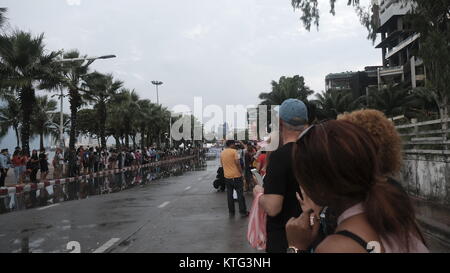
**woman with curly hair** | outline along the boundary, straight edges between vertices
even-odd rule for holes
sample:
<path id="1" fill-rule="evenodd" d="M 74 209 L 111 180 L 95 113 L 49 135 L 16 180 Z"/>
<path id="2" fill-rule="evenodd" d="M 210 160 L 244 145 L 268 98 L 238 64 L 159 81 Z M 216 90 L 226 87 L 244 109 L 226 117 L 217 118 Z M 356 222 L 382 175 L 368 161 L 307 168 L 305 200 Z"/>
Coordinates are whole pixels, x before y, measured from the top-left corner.
<path id="1" fill-rule="evenodd" d="M 406 201 L 410 198 L 399 182 L 395 178 L 399 177 L 403 159 L 402 154 L 402 140 L 393 123 L 381 112 L 377 110 L 366 109 L 364 110 L 359 110 L 349 113 L 343 114 L 338 116 L 338 120 L 344 121 L 348 121 L 362 128 L 369 133 L 376 147 L 376 153 L 380 163 L 379 168 L 380 174 L 387 179 L 388 184 L 396 187 L 399 193 Z M 302 209 L 307 210 L 315 206 L 315 210 L 326 211 L 326 213 L 320 213 L 322 229 L 325 228 L 326 232 L 322 232 L 322 236 L 310 247 L 315 248 L 323 239 L 323 237 L 334 232 L 337 222 L 337 215 L 333 210 L 327 207 L 324 209 L 311 203 L 311 206 L 306 206 Z M 411 202 L 406 202 L 409 211 L 414 211 Z"/>
<path id="2" fill-rule="evenodd" d="M 372 137 L 377 147 L 377 152 L 381 161 L 381 172 L 385 175 L 391 177 L 396 177 L 399 175 L 402 164 L 403 157 L 402 156 L 402 141 L 393 123 L 381 111 L 369 109 L 359 110 L 338 116 L 338 120 L 344 120 L 349 121 L 365 129 Z"/>
<path id="3" fill-rule="evenodd" d="M 293 154 L 293 165 L 295 174 L 300 187 L 301 195 L 297 196 L 304 212 L 297 218 L 293 218 L 286 224 L 286 229 L 290 252 L 306 252 L 317 239 L 320 227 L 318 213 L 321 207 L 327 206 L 338 215 L 336 230 L 326 235 L 317 245 L 313 251 L 319 253 L 406 253 L 429 252 L 422 234 L 417 222 L 409 196 L 397 186 L 389 182 L 388 178 L 382 169 L 384 164 L 381 159 L 378 145 L 370 133 L 361 126 L 349 121 L 340 120 L 327 122 L 312 126 L 303 133 L 296 142 Z M 305 207 L 309 202 L 310 208 Z"/>

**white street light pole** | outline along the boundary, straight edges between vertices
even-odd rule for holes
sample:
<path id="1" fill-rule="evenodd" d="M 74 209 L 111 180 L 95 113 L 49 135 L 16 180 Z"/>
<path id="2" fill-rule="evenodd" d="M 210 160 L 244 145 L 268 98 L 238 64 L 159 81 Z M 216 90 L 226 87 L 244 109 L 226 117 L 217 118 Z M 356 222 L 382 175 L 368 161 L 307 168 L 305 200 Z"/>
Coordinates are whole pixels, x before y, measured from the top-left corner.
<path id="1" fill-rule="evenodd" d="M 60 136 L 60 148 L 64 148 L 65 145 L 64 140 L 64 135 L 63 124 L 64 126 L 63 119 L 63 99 L 64 95 L 63 92 L 63 88 L 61 88 L 60 101 Z"/>
<path id="2" fill-rule="evenodd" d="M 157 103 L 159 106 L 159 99 L 158 86 L 163 84 L 163 82 L 159 81 L 152 81 L 151 83 L 156 86 L 157 99 Z"/>
<path id="3" fill-rule="evenodd" d="M 63 100 L 64 96 L 63 92 L 63 88 L 61 88 L 60 99 L 60 121 L 59 130 L 60 138 L 59 143 L 61 148 L 65 148 L 64 137 L 64 132 L 63 111 Z M 88 61 L 88 65 L 89 65 L 98 59 L 107 59 L 114 58 L 117 56 L 115 55 L 103 55 L 105 56 L 96 57 L 76 58 L 63 59 L 55 61 L 57 63 L 62 63 L 78 61 Z"/>
<path id="4" fill-rule="evenodd" d="M 160 105 L 159 102 L 158 86 L 163 84 L 163 82 L 154 80 L 154 81 L 151 82 L 152 84 L 156 86 L 157 100 L 157 104 Z M 159 142 L 159 146 L 161 146 L 161 134 L 160 132 L 158 136 Z"/>
<path id="5" fill-rule="evenodd" d="M 172 123 L 172 115 L 170 112 L 169 127 L 169 140 L 170 144 L 169 145 L 169 149 L 173 148 L 172 147 L 172 138 L 171 131 L 172 127 L 171 129 Z"/>

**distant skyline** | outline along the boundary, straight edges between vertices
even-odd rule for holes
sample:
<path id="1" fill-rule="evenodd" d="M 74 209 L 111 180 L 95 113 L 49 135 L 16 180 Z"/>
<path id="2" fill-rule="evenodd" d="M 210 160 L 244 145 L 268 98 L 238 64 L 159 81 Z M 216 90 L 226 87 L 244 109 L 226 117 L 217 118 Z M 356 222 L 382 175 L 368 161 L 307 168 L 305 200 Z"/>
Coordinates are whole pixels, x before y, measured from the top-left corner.
<path id="1" fill-rule="evenodd" d="M 325 76 L 330 73 L 363 70 L 365 66 L 381 65 L 381 53 L 367 38 L 367 31 L 361 24 L 353 9 L 346 5 L 347 1 L 336 1 L 336 17 L 329 14 L 329 1 L 320 1 L 321 17 L 319 32 L 314 28 L 309 32 L 305 30 L 299 18 L 301 13 L 293 11 L 290 0 L 277 1 L 269 0 L 214 1 L 206 0 L 174 1 L 150 0 L 4 0 L 1 5 L 7 7 L 10 28 L 30 31 L 37 35 L 44 32 L 46 48 L 50 50 L 77 49 L 83 54 L 94 56 L 109 54 L 118 55 L 115 59 L 95 61 L 91 68 L 103 73 L 111 73 L 117 78 L 124 81 L 127 88 L 134 89 L 141 97 L 156 102 L 156 92 L 151 80 L 158 80 L 165 83 L 159 88 L 159 102 L 170 109 L 177 104 L 186 104 L 192 108 L 194 96 L 202 97 L 205 105 L 216 104 L 220 106 L 240 104 L 246 105 L 259 104 L 258 93 L 270 91 L 270 82 L 284 76 L 300 75 L 305 77 L 306 84 L 317 93 L 325 89 Z M 67 99 L 64 106 L 65 112 L 69 112 Z"/>

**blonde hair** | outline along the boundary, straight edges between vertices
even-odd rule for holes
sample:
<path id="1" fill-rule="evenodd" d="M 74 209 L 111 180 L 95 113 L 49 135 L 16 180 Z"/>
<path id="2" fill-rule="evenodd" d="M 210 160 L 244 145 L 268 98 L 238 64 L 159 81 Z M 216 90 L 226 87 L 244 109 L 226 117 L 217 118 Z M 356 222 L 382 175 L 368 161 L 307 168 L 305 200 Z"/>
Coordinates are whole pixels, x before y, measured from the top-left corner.
<path id="1" fill-rule="evenodd" d="M 342 114 L 338 116 L 338 120 L 344 120 L 349 121 L 367 130 L 371 135 L 377 146 L 378 154 L 381 160 L 381 170 L 384 175 L 397 175 L 401 168 L 403 159 L 402 156 L 402 140 L 393 123 L 381 112 L 377 110 L 366 109 L 364 110 L 358 110 L 351 113 Z"/>

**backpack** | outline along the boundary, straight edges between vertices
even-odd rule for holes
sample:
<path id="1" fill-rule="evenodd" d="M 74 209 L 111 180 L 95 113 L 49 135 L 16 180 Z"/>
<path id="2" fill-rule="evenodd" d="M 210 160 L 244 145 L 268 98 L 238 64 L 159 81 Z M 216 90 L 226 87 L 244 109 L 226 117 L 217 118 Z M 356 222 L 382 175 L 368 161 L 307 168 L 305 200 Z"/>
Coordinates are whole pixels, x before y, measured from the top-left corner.
<path id="1" fill-rule="evenodd" d="M 89 158 L 90 154 L 88 151 L 85 151 L 83 155 L 83 161 L 86 163 L 88 163 Z"/>
<path id="2" fill-rule="evenodd" d="M 128 164 L 132 162 L 133 160 L 133 155 L 132 157 L 131 153 L 127 153 L 125 159 L 125 160 Z"/>

